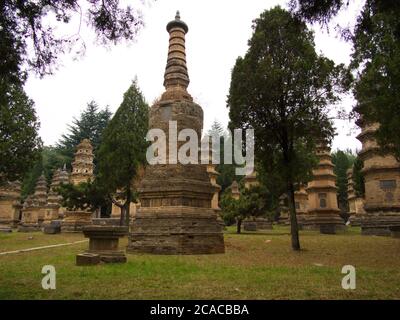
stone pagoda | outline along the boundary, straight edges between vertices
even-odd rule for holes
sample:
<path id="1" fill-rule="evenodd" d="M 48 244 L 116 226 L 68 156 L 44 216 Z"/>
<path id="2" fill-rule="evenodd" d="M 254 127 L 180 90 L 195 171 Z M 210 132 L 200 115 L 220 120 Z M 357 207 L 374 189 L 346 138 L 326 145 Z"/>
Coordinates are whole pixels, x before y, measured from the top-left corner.
<path id="1" fill-rule="evenodd" d="M 48 223 L 59 218 L 59 211 L 61 206 L 62 196 L 58 194 L 57 189 L 60 185 L 60 179 L 61 171 L 63 170 L 58 169 L 54 171 L 50 188 L 47 199 L 47 208 L 46 213 L 44 219 L 44 223 Z"/>
<path id="2" fill-rule="evenodd" d="M 215 187 L 211 184 L 207 171 L 206 165 L 194 164 L 183 164 L 179 163 L 148 165 L 139 189 L 141 206 L 133 221 L 127 251 L 132 252 L 140 252 L 162 254 L 207 254 L 224 252 L 224 240 L 221 226 L 217 220 L 217 214 L 211 206 L 211 201 L 215 193 Z M 185 42 L 185 36 L 188 31 L 188 26 L 180 18 L 178 11 L 175 20 L 168 23 L 167 28 L 169 35 L 169 47 L 167 63 L 164 78 L 165 91 L 159 100 L 151 107 L 149 117 L 149 127 L 163 130 L 166 135 L 168 141 L 176 142 L 176 137 L 169 136 L 169 121 L 176 121 L 178 131 L 189 128 L 194 130 L 200 138 L 203 126 L 203 110 L 193 99 L 187 91 L 189 80 L 186 63 Z M 167 143 L 166 151 L 170 159 L 176 156 Z M 182 145 L 186 142 L 178 142 L 178 149 Z"/>
<path id="3" fill-rule="evenodd" d="M 93 161 L 94 157 L 93 152 L 93 148 L 89 140 L 90 139 L 83 139 L 77 147 L 74 160 L 72 164 L 72 171 L 70 175 L 70 184 L 77 185 L 81 183 L 91 181 L 94 177 L 93 170 L 94 166 Z M 82 210 L 75 210 L 71 211 L 65 211 L 63 219 L 61 223 L 61 232 L 81 232 L 83 227 L 92 223 L 92 218 L 93 212 Z"/>
<path id="4" fill-rule="evenodd" d="M 63 184 L 67 184 L 70 183 L 70 176 L 66 168 L 66 165 L 64 164 L 63 168 L 60 170 L 59 171 L 56 183 L 57 188 L 58 187 Z M 63 218 L 67 209 L 61 205 L 61 202 L 60 203 L 60 207 L 58 212 L 60 218 Z M 60 202 L 62 199 L 62 197 L 60 195 Z"/>
<path id="5" fill-rule="evenodd" d="M 319 228 L 321 233 L 335 234 L 337 230 L 344 228 L 344 220 L 339 216 L 340 212 L 338 206 L 337 197 L 336 176 L 333 171 L 334 166 L 331 159 L 330 148 L 324 143 L 322 143 L 317 146 L 317 150 L 316 154 L 319 160 L 317 167 L 313 171 L 313 179 L 308 184 L 306 190 L 308 194 L 308 212 L 301 223 L 304 228 Z"/>
<path id="6" fill-rule="evenodd" d="M 364 163 L 363 171 L 365 182 L 365 201 L 364 208 L 366 213 L 362 221 L 362 234 L 369 235 L 390 235 L 392 228 L 400 228 L 400 163 L 391 154 L 383 155 L 378 152 L 381 150 L 374 137 L 375 132 L 379 127 L 379 123 L 367 123 L 361 116 L 357 123 L 361 128 L 361 133 L 356 137 L 362 144 L 362 149 L 359 153 L 359 157 Z"/>
<path id="7" fill-rule="evenodd" d="M 249 189 L 254 186 L 255 187 L 259 186 L 259 183 L 257 179 L 257 173 L 254 169 L 253 172 L 250 174 L 245 176 L 244 179 L 244 183 L 245 189 Z"/>
<path id="8" fill-rule="evenodd" d="M 354 188 L 353 171 L 352 167 L 351 168 L 347 170 L 347 189 L 349 209 L 349 220 L 352 226 L 360 226 L 361 224 L 361 220 L 365 212 L 364 209 L 364 198 L 357 195 Z"/>
<path id="9" fill-rule="evenodd" d="M 36 231 L 40 231 L 43 222 L 46 215 L 47 207 L 47 182 L 45 176 L 42 174 L 37 181 L 34 194 L 32 196 L 28 196 L 24 203 L 22 211 L 22 219 L 21 224 L 17 230 L 23 232 Z"/>
<path id="10" fill-rule="evenodd" d="M 236 200 L 239 200 L 240 196 L 240 193 L 239 186 L 236 180 L 234 180 L 231 185 L 230 188 L 231 193 L 231 197 Z"/>
<path id="11" fill-rule="evenodd" d="M 0 187 L 0 225 L 5 225 L 9 227 L 16 227 L 19 222 L 20 218 L 20 212 L 22 208 L 21 199 L 21 184 L 18 180 L 14 182 L 7 182 Z"/>
<path id="12" fill-rule="evenodd" d="M 306 190 L 306 185 L 302 183 L 301 183 L 297 186 L 296 190 L 297 189 L 294 193 L 295 206 L 297 219 L 298 219 L 298 224 L 301 228 L 302 226 L 302 222 L 305 218 L 305 215 L 309 214 L 308 213 L 308 194 Z"/>
<path id="13" fill-rule="evenodd" d="M 72 171 L 70 177 L 70 182 L 75 185 L 80 184 L 78 183 L 90 181 L 93 179 L 93 167 L 94 169 L 93 161 L 94 157 L 93 152 L 93 148 L 89 140 L 90 139 L 83 139 L 77 147 L 77 151 L 76 151 L 74 160 L 72 164 Z"/>

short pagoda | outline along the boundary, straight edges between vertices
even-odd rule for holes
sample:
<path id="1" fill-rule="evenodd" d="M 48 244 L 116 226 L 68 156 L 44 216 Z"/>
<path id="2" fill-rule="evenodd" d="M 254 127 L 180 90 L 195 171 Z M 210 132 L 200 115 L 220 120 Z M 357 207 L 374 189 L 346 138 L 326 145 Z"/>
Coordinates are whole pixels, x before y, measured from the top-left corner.
<path id="1" fill-rule="evenodd" d="M 224 252 L 224 240 L 221 226 L 218 222 L 216 212 L 211 206 L 211 201 L 215 193 L 215 188 L 211 183 L 207 171 L 206 165 L 198 164 L 169 163 L 165 164 L 148 165 L 139 189 L 141 206 L 133 220 L 127 251 L 161 254 L 208 254 Z M 188 31 L 188 25 L 180 19 L 179 11 L 174 19 L 166 25 L 169 36 L 169 46 L 167 64 L 164 76 L 164 84 L 165 90 L 160 99 L 150 109 L 149 127 L 163 130 L 166 135 L 168 141 L 176 139 L 169 135 L 169 121 L 176 121 L 178 133 L 183 129 L 192 128 L 200 138 L 203 126 L 203 110 L 193 99 L 187 90 L 189 79 L 186 63 L 185 42 L 185 36 Z M 173 152 L 167 143 L 167 155 Z M 178 142 L 179 147 L 185 142 Z"/>
<path id="2" fill-rule="evenodd" d="M 333 234 L 344 228 L 344 222 L 340 215 L 340 211 L 338 207 L 337 197 L 336 176 L 333 171 L 334 167 L 329 147 L 324 143 L 320 143 L 317 147 L 316 154 L 319 161 L 317 166 L 313 171 L 313 177 L 306 189 L 308 196 L 308 208 L 307 213 L 301 223 L 305 229 L 306 228 L 319 229 L 321 233 Z"/>
<path id="3" fill-rule="evenodd" d="M 48 193 L 47 182 L 45 176 L 42 174 L 37 181 L 35 189 L 34 194 L 26 198 L 22 211 L 22 219 L 21 224 L 18 228 L 18 231 L 23 232 L 40 231 L 46 214 L 47 206 L 47 199 Z"/>

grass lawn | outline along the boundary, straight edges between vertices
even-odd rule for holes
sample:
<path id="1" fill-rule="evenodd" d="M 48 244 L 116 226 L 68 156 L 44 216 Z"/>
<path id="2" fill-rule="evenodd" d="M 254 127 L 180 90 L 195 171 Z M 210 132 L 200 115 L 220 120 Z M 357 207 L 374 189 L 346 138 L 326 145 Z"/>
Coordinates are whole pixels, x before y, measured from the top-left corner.
<path id="1" fill-rule="evenodd" d="M 332 235 L 323 235 L 310 231 L 302 231 L 300 240 L 303 248 L 302 252 L 292 252 L 290 245 L 289 229 L 285 227 L 275 226 L 273 231 L 250 233 L 236 235 L 231 227 L 225 234 L 226 254 L 215 255 L 177 256 L 128 255 L 128 263 L 122 264 L 75 267 L 75 255 L 85 250 L 89 244 L 83 243 L 62 247 L 45 249 L 38 251 L 0 256 L 0 299 L 385 299 L 400 299 L 400 240 L 386 237 L 361 236 L 358 228 L 352 228 L 344 234 Z M 46 235 L 39 233 L 15 233 L 9 234 L 0 234 L 0 252 L 82 240 L 83 236 L 79 234 Z M 57 273 L 57 290 L 43 290 L 41 286 L 41 270 L 44 265 L 54 265 Z M 342 277 L 341 270 L 344 265 L 353 265 L 356 269 L 357 281 L 355 290 L 344 290 L 341 286 Z M 122 239 L 122 246 L 126 246 L 128 239 Z"/>

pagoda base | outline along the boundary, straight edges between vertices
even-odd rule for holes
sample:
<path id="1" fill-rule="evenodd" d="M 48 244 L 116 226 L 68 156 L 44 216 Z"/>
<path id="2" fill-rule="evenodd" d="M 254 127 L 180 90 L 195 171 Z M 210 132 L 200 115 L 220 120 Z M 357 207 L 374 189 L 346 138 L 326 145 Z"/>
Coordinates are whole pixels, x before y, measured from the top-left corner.
<path id="1" fill-rule="evenodd" d="M 108 263 L 125 263 L 127 259 L 124 251 L 119 250 L 119 238 L 124 237 L 128 232 L 128 227 L 105 225 L 93 225 L 89 226 L 85 226 L 82 230 L 85 236 L 85 237 L 89 238 L 89 250 L 85 253 L 99 256 L 101 262 Z M 79 262 L 79 254 L 77 257 L 77 265 Z"/>
<path id="2" fill-rule="evenodd" d="M 362 222 L 362 216 L 359 214 L 355 214 L 354 216 L 354 214 L 349 217 L 350 226 L 351 225 L 353 227 L 360 227 Z"/>
<path id="3" fill-rule="evenodd" d="M 247 219 L 244 221 L 243 222 L 243 227 L 245 231 L 250 231 L 265 230 L 269 230 L 273 229 L 272 224 L 272 222 L 267 219 L 263 218 L 257 218 L 253 219 Z"/>
<path id="4" fill-rule="evenodd" d="M 301 216 L 299 223 L 302 227 L 302 229 L 320 231 L 321 234 L 335 234 L 338 232 L 344 231 L 345 229 L 344 221 L 340 217 L 339 215 L 335 213 L 329 214 L 325 213 L 321 214 L 306 214 Z"/>
<path id="5" fill-rule="evenodd" d="M 362 235 L 388 236 L 392 236 L 391 228 L 400 227 L 400 212 L 393 212 L 389 213 L 383 212 L 378 213 L 369 213 L 365 214 L 362 220 L 361 225 L 361 231 Z"/>
<path id="6" fill-rule="evenodd" d="M 61 225 L 61 232 L 72 232 L 70 233 L 78 232 L 82 232 L 83 227 L 92 224 L 92 212 L 84 211 L 67 211 L 65 214 L 65 218 L 62 220 Z"/>
<path id="7" fill-rule="evenodd" d="M 225 252 L 224 243 L 224 239 L 221 226 L 217 220 L 217 216 L 214 210 L 209 208 L 189 207 L 180 206 L 178 207 L 141 207 L 132 224 L 132 232 L 130 233 L 127 251 L 128 253 L 175 254 L 183 255 L 188 254 L 217 254 Z"/>
<path id="8" fill-rule="evenodd" d="M 24 223 L 18 226 L 18 232 L 34 232 L 41 231 L 42 225 L 38 223 Z"/>

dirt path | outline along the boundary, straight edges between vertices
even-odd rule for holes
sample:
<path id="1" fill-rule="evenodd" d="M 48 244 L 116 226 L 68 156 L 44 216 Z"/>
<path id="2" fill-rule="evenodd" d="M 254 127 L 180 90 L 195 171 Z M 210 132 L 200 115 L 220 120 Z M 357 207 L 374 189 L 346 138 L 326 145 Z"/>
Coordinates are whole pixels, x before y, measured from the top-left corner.
<path id="1" fill-rule="evenodd" d="M 87 238 L 86 240 L 82 240 L 73 242 L 59 244 L 43 246 L 39 247 L 30 248 L 17 250 L 5 252 L 0 252 L 0 256 L 4 255 L 20 253 L 28 252 L 45 249 L 59 247 L 73 245 L 86 242 L 90 241 Z"/>

